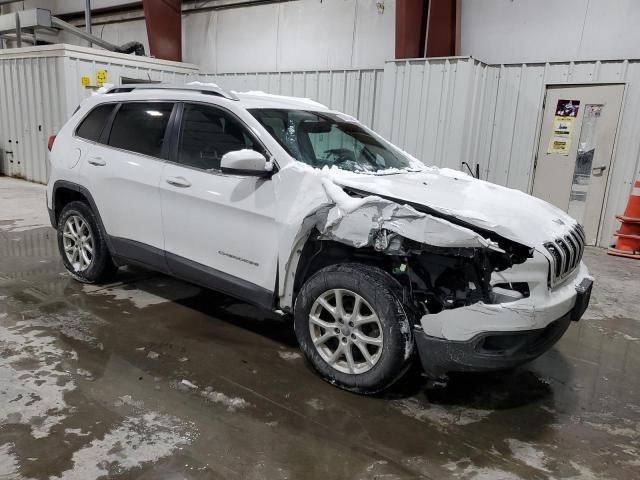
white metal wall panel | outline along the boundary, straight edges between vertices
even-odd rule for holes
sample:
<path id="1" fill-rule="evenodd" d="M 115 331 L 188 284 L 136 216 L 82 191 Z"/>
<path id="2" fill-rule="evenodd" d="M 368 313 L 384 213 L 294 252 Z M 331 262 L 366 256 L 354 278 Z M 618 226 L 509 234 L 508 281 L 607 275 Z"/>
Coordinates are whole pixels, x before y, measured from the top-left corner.
<path id="1" fill-rule="evenodd" d="M 379 98 L 381 94 L 382 70 L 332 70 L 329 71 L 279 72 L 251 73 L 200 74 L 198 78 L 203 82 L 212 82 L 227 90 L 240 91 L 261 91 L 271 94 L 309 98 L 326 105 L 330 108 L 338 110 L 354 116 L 367 125 L 375 127 L 377 110 L 380 102 Z"/>
<path id="2" fill-rule="evenodd" d="M 95 78 L 96 70 L 107 69 L 110 82 L 118 83 L 122 77 L 155 80 L 170 83 L 182 83 L 193 78 L 216 83 L 229 90 L 243 91 L 258 90 L 275 94 L 307 97 L 355 116 L 427 164 L 461 169 L 463 161 L 480 165 L 482 178 L 527 192 L 531 191 L 546 86 L 568 84 L 625 83 L 625 94 L 598 244 L 607 246 L 617 225 L 615 215 L 624 210 L 633 182 L 640 174 L 640 61 L 605 61 L 502 65 L 488 65 L 468 57 L 390 61 L 381 69 L 208 74 L 196 74 L 195 67 L 143 58 L 117 55 L 80 47 L 58 46 L 56 52 L 52 47 L 32 49 L 30 54 L 15 55 L 16 50 L 0 51 L 0 150 L 14 151 L 14 159 L 21 161 L 19 174 L 31 180 L 46 182 L 46 138 L 58 130 L 83 97 L 91 93 L 80 86 L 80 76 Z M 11 172 L 6 153 L 0 159 L 1 172 Z"/>
<path id="3" fill-rule="evenodd" d="M 495 114 L 492 123 L 494 128 L 486 171 L 485 178 L 492 182 L 529 192 L 531 185 L 531 177 L 539 129 L 538 125 L 544 92 L 544 69 L 536 66 L 519 65 L 511 66 L 489 67 L 497 70 L 499 78 Z"/>
<path id="4" fill-rule="evenodd" d="M 463 161 L 481 164 L 481 178 L 527 192 L 532 190 L 545 91 L 548 85 L 564 85 L 622 83 L 626 84 L 625 95 L 598 242 L 600 246 L 608 246 L 618 225 L 614 216 L 624 210 L 634 181 L 640 174 L 640 61 L 600 61 L 535 64 L 487 65 L 469 58 L 446 58 L 387 62 L 384 71 L 384 89 L 380 107 L 376 109 L 376 126 L 383 135 L 426 163 L 460 169 Z"/>
<path id="5" fill-rule="evenodd" d="M 620 123 L 619 123 L 612 167 L 609 177 L 609 186 L 601 226 L 601 233 L 599 239 L 599 244 L 606 247 L 611 241 L 611 235 L 620 226 L 615 218 L 615 214 L 622 214 L 628 201 L 635 180 L 640 177 L 640 62 L 634 61 L 632 62 L 620 62 L 617 69 L 609 68 L 602 68 L 599 82 L 607 78 L 616 79 L 608 81 L 622 82 L 626 84 Z M 603 76 L 605 72 L 609 72 L 612 76 Z"/>
<path id="6" fill-rule="evenodd" d="M 66 93 L 59 88 L 63 75 L 61 62 L 54 57 L 17 58 L 5 60 L 0 58 L 0 150 L 2 150 L 2 172 L 40 182 L 47 181 L 46 145 L 48 136 L 62 127 L 63 120 L 63 104 Z"/>
<path id="7" fill-rule="evenodd" d="M 383 88 L 378 126 L 382 134 L 426 164 L 459 169 L 462 161 L 483 163 L 490 153 L 490 141 L 492 132 L 489 128 L 495 106 L 497 75 L 487 65 L 467 57 L 423 60 L 392 61 L 385 64 Z"/>
<path id="8" fill-rule="evenodd" d="M 122 77 L 159 81 L 169 83 L 184 83 L 194 78 L 198 68 L 191 65 L 120 54 L 94 49 L 64 45 L 47 46 L 0 50 L 0 174 L 17 176 L 45 184 L 48 177 L 48 167 L 46 146 L 48 137 L 58 131 L 83 99 L 91 94 L 91 90 L 83 87 L 80 82 L 81 76 L 88 76 L 95 82 L 96 70 L 107 70 L 108 82 L 120 83 Z"/>
<path id="9" fill-rule="evenodd" d="M 640 173 L 640 62 L 623 60 L 619 61 L 568 62 L 558 63 L 504 65 L 489 67 L 499 70 L 499 80 L 497 104 L 493 121 L 494 129 L 487 175 L 488 180 L 528 192 L 532 189 L 534 177 L 534 165 L 537 152 L 545 91 L 548 85 L 569 85 L 622 83 L 626 85 L 618 132 L 609 179 L 609 185 L 602 214 L 598 245 L 607 247 L 612 241 L 612 235 L 619 225 L 614 216 L 624 210 L 634 181 Z"/>

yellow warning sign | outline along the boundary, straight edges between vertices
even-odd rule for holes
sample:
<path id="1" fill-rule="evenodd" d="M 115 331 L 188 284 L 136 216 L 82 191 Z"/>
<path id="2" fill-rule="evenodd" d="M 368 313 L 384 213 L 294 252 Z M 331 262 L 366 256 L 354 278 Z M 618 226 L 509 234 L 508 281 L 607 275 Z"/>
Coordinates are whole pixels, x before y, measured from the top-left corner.
<path id="1" fill-rule="evenodd" d="M 102 87 L 106 82 L 107 84 L 107 71 L 105 70 L 99 70 L 97 71 L 96 72 L 96 84 L 98 87 Z"/>
<path id="2" fill-rule="evenodd" d="M 580 104 L 580 100 L 566 100 L 562 99 L 557 101 L 556 111 L 554 116 L 553 125 L 548 147 L 547 154 L 558 154 L 568 156 L 570 151 L 574 126 L 579 109 Z"/>
<path id="3" fill-rule="evenodd" d="M 91 80 L 89 76 L 81 76 L 81 85 L 85 87 L 86 87 L 90 86 Z"/>

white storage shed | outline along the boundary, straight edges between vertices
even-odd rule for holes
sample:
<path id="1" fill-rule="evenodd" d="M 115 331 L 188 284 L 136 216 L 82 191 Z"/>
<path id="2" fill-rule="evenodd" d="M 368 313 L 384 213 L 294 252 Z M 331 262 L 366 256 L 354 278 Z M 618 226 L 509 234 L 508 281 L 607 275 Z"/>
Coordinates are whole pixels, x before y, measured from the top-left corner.
<path id="1" fill-rule="evenodd" d="M 195 65 L 111 52 L 105 50 L 62 44 L 0 50 L 0 174 L 18 177 L 46 184 L 48 172 L 47 151 L 47 140 L 49 136 L 55 134 L 72 114 L 80 102 L 104 83 L 126 83 L 145 82 L 184 83 L 194 79 L 199 69 Z"/>

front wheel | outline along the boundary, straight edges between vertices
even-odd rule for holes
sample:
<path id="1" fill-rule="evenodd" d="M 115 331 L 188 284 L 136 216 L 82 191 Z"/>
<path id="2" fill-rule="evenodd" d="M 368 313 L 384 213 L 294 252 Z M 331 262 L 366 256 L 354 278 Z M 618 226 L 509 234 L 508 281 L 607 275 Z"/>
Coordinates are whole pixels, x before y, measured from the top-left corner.
<path id="1" fill-rule="evenodd" d="M 414 345 L 409 320 L 401 300 L 400 286 L 389 274 L 378 268 L 361 264 L 339 264 L 324 268 L 307 280 L 297 297 L 294 310 L 294 327 L 299 344 L 307 359 L 325 380 L 346 390 L 364 394 L 374 394 L 391 386 L 408 368 Z"/>

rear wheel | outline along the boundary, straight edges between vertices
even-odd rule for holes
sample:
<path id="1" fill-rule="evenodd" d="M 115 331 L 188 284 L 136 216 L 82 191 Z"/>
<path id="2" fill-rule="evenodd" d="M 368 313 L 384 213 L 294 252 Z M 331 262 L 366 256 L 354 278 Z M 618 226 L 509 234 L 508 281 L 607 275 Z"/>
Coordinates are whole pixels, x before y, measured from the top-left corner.
<path id="1" fill-rule="evenodd" d="M 79 201 L 73 201 L 64 207 L 59 217 L 57 232 L 58 244 L 64 265 L 74 278 L 85 283 L 94 283 L 108 281 L 115 275 L 117 267 L 113 262 L 107 247 L 104 235 L 98 223 L 96 215 L 86 203 Z"/>
<path id="2" fill-rule="evenodd" d="M 324 268 L 311 277 L 304 285 L 297 298 L 294 311 L 296 336 L 307 359 L 325 380 L 346 390 L 367 394 L 377 393 L 391 386 L 407 370 L 413 349 L 413 339 L 408 318 L 402 303 L 398 284 L 390 275 L 378 268 L 360 264 L 341 264 Z"/>

